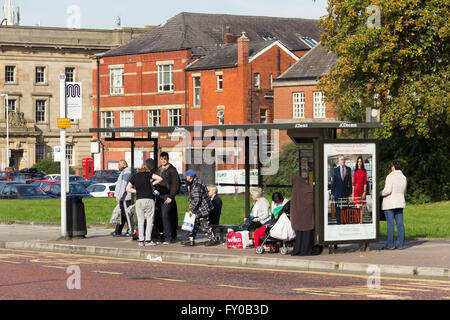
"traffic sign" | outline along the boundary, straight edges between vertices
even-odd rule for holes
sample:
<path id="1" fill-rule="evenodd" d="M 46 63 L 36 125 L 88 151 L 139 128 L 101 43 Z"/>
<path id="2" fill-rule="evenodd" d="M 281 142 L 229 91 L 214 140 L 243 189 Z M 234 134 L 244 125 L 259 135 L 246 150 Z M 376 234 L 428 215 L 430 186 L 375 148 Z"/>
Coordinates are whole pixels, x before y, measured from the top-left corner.
<path id="1" fill-rule="evenodd" d="M 71 127 L 70 120 L 69 118 L 58 118 L 58 128 L 61 129 L 67 129 Z"/>

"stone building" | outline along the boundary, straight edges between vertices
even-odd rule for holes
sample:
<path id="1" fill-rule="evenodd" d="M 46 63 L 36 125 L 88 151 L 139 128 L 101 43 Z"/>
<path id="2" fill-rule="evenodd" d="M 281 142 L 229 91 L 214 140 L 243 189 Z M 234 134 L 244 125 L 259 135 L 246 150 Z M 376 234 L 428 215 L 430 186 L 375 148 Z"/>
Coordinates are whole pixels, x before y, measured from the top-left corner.
<path id="1" fill-rule="evenodd" d="M 48 27 L 0 26 L 0 171 L 9 166 L 15 169 L 29 168 L 42 159 L 52 154 L 55 146 L 60 145 L 60 137 L 57 121 L 60 113 L 59 92 L 59 74 L 64 73 L 68 81 L 82 82 L 83 106 L 82 119 L 72 121 L 71 128 L 67 130 L 68 157 L 72 168 L 79 169 L 82 165 L 82 158 L 91 157 L 90 143 L 93 135 L 88 132 L 92 122 L 93 57 L 97 54 L 110 50 L 131 40 L 149 30 L 145 28 L 126 28 L 110 30 L 94 29 L 73 29 Z M 6 102 L 9 110 L 9 143 L 10 157 L 8 161 L 6 153 Z"/>

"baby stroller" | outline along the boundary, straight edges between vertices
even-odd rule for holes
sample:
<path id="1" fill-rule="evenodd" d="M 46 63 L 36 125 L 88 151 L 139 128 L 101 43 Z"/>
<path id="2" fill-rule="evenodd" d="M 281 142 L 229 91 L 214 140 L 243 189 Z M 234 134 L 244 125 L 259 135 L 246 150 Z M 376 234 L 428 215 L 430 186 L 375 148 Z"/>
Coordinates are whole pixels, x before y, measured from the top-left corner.
<path id="1" fill-rule="evenodd" d="M 260 246 L 256 247 L 256 254 L 263 254 L 265 251 L 265 246 L 270 246 L 269 253 L 275 253 L 279 252 L 284 255 L 288 255 L 288 248 L 293 246 L 295 238 L 295 233 L 292 227 L 289 219 L 287 213 L 282 213 L 277 222 L 273 226 L 269 225 L 265 231 L 265 236 Z"/>

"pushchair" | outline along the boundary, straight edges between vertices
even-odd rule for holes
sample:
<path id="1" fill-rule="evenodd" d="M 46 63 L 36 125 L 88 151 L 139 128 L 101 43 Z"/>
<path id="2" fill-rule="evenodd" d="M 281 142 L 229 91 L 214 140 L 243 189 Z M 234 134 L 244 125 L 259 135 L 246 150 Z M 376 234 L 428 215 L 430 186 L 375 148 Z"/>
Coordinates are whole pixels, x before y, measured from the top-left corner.
<path id="1" fill-rule="evenodd" d="M 275 253 L 279 252 L 283 255 L 288 255 L 288 248 L 293 247 L 295 238 L 295 233 L 292 228 L 288 217 L 286 214 L 282 214 L 276 223 L 272 226 L 267 226 L 264 238 L 261 244 L 256 249 L 256 254 L 264 254 L 266 246 L 270 246 L 269 253 Z"/>

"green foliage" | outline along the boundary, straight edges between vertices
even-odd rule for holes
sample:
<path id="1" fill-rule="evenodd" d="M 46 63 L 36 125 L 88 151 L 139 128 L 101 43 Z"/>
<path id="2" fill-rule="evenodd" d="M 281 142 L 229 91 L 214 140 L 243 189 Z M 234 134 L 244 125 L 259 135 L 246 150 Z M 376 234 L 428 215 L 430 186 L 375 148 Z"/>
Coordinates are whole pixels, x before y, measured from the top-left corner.
<path id="1" fill-rule="evenodd" d="M 334 69 L 320 80 L 319 87 L 326 92 L 327 100 L 333 104 L 340 119 L 355 122 L 365 122 L 365 108 L 374 106 L 374 94 L 379 96 L 378 105 L 381 111 L 381 118 L 384 128 L 376 132 L 375 136 L 381 139 L 382 170 L 388 170 L 393 159 L 398 158 L 405 163 L 405 174 L 409 180 L 408 197 L 410 201 L 424 202 L 449 199 L 449 168 L 450 92 L 448 83 L 450 71 L 449 55 L 450 51 L 449 26 L 448 12 L 450 11 L 450 2 L 438 0 L 328 0 L 328 15 L 323 18 L 320 23 L 324 30 L 321 40 L 322 44 L 339 57 Z M 372 13 L 367 13 L 366 9 L 370 4 L 380 8 L 381 16 L 380 27 L 371 29 L 366 24 Z"/>
<path id="2" fill-rule="evenodd" d="M 53 162 L 50 156 L 47 158 L 42 160 L 34 165 L 33 168 L 36 168 L 50 175 L 51 174 L 59 174 L 61 173 L 60 164 L 59 162 Z M 74 174 L 76 172 L 72 169 L 68 169 L 70 174 Z"/>

